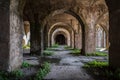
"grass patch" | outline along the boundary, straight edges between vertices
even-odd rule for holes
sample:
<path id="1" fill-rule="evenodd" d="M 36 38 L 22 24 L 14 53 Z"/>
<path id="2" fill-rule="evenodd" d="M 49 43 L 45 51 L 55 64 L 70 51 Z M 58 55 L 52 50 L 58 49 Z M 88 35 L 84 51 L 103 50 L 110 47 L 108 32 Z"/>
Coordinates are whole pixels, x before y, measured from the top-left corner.
<path id="1" fill-rule="evenodd" d="M 88 68 L 91 67 L 100 67 L 98 68 L 108 67 L 108 62 L 104 62 L 98 61 L 95 60 L 95 61 L 88 62 L 88 63 L 83 66 Z"/>
<path id="2" fill-rule="evenodd" d="M 24 60 L 21 67 L 23 68 L 27 68 L 32 66 L 32 65 L 25 61 Z"/>
<path id="3" fill-rule="evenodd" d="M 58 48 L 60 46 L 58 44 L 54 44 L 53 43 L 52 48 Z"/>
<path id="4" fill-rule="evenodd" d="M 24 75 L 22 71 L 20 70 L 15 70 L 11 72 L 0 71 L 0 80 L 20 80 L 20 78 L 24 77 Z"/>
<path id="5" fill-rule="evenodd" d="M 52 51 L 48 50 L 44 50 L 43 55 L 46 56 L 50 56 L 54 54 Z"/>
<path id="6" fill-rule="evenodd" d="M 73 49 L 71 53 L 71 54 L 76 55 L 80 55 L 80 51 L 81 53 L 80 49 Z"/>
<path id="7" fill-rule="evenodd" d="M 68 50 L 73 50 L 73 48 L 71 48 L 71 47 L 66 45 L 64 48 Z"/>
<path id="8" fill-rule="evenodd" d="M 50 72 L 50 64 L 48 62 L 44 62 L 46 63 L 43 63 L 42 67 L 40 68 L 35 77 L 34 80 L 43 80 L 43 78 L 48 74 L 46 73 Z"/>
<path id="9" fill-rule="evenodd" d="M 92 61 L 87 63 L 83 66 L 86 70 L 87 68 L 88 73 L 90 73 L 95 79 L 100 80 L 120 80 L 120 68 L 118 69 L 114 69 L 110 68 L 108 62 L 96 61 Z"/>
<path id="10" fill-rule="evenodd" d="M 23 45 L 23 49 L 30 49 L 30 44 L 26 45 Z"/>
<path id="11" fill-rule="evenodd" d="M 108 54 L 103 52 L 97 52 L 93 53 L 87 53 L 86 56 L 108 56 Z"/>

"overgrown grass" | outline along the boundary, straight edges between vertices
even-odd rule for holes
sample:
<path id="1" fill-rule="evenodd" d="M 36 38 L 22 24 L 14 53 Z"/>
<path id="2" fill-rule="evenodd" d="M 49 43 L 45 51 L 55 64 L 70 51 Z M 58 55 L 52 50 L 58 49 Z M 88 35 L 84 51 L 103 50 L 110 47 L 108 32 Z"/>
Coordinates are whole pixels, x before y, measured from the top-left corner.
<path id="1" fill-rule="evenodd" d="M 71 54 L 76 55 L 80 55 L 80 51 L 81 53 L 80 49 L 73 49 L 71 53 Z"/>
<path id="2" fill-rule="evenodd" d="M 54 54 L 52 51 L 48 50 L 44 50 L 43 55 L 46 56 L 50 56 Z"/>
<path id="3" fill-rule="evenodd" d="M 47 48 L 47 49 L 43 51 L 43 55 L 46 56 L 50 56 L 54 54 L 55 53 L 51 50 L 55 50 L 51 47 Z"/>
<path id="4" fill-rule="evenodd" d="M 11 72 L 0 71 L 0 80 L 18 80 L 23 77 L 24 77 L 24 75 L 22 71 L 20 70 L 15 70 Z"/>
<path id="5" fill-rule="evenodd" d="M 42 68 L 40 68 L 35 77 L 34 80 L 43 80 L 43 78 L 48 74 L 46 73 L 50 72 L 50 64 L 47 62 L 45 62 L 42 66 Z"/>
<path id="6" fill-rule="evenodd" d="M 88 63 L 83 66 L 88 68 L 91 67 L 99 67 L 100 68 L 104 67 L 108 67 L 108 62 L 96 61 L 97 60 L 89 62 Z"/>
<path id="7" fill-rule="evenodd" d="M 54 44 L 53 43 L 52 48 L 58 48 L 60 46 L 58 44 Z"/>
<path id="8" fill-rule="evenodd" d="M 120 80 L 120 68 L 118 69 L 114 69 L 110 68 L 108 62 L 96 61 L 92 61 L 87 63 L 83 66 L 83 67 L 87 69 L 89 73 L 92 73 L 93 77 L 97 79 L 99 78 L 99 80 Z"/>
<path id="9" fill-rule="evenodd" d="M 93 53 L 87 53 L 86 56 L 108 56 L 108 54 L 103 52 L 97 52 Z"/>
<path id="10" fill-rule="evenodd" d="M 21 67 L 23 68 L 27 68 L 32 66 L 32 65 L 25 61 L 24 60 Z"/>
<path id="11" fill-rule="evenodd" d="M 23 49 L 30 49 L 30 44 L 26 45 L 23 45 Z"/>
<path id="12" fill-rule="evenodd" d="M 73 50 L 73 48 L 71 48 L 71 47 L 66 45 L 64 48 L 68 50 Z"/>

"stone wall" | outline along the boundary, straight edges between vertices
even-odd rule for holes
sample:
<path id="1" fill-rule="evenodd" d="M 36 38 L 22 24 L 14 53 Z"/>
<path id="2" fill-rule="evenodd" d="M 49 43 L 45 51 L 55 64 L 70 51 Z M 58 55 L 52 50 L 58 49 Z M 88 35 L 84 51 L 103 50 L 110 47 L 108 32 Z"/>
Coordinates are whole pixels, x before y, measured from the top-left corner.
<path id="1" fill-rule="evenodd" d="M 9 11 L 10 15 L 9 14 L 10 18 L 10 27 L 9 25 L 10 29 L 9 27 L 10 32 L 10 36 L 9 34 L 10 39 L 9 44 L 10 44 L 9 48 L 10 46 L 9 57 L 9 70 L 11 71 L 18 68 L 22 63 L 23 57 L 22 52 L 23 54 L 22 50 L 22 46 L 23 32 L 23 23 L 22 16 L 23 4 L 25 3 L 22 3 L 22 0 L 21 1 L 17 0 L 11 0 L 10 3 L 10 13 Z"/>
<path id="2" fill-rule="evenodd" d="M 43 0 L 28 0 L 27 5 L 26 3 L 26 8 L 24 9 L 25 11 L 25 15 L 29 15 L 27 17 L 32 20 L 36 19 L 35 18 L 35 14 L 38 14 L 38 18 L 37 23 L 38 21 L 40 25 L 43 24 L 41 25 L 43 26 L 38 26 L 43 28 L 46 24 L 48 24 L 49 21 L 45 20 L 46 18 L 47 20 L 47 16 L 48 18 L 50 14 L 54 12 L 55 13 L 51 16 L 53 16 L 57 14 L 61 14 L 65 12 L 72 15 L 76 18 L 80 20 L 78 20 L 80 24 L 81 24 L 82 21 L 82 25 L 81 25 L 82 29 L 86 27 L 89 27 L 87 28 L 92 30 L 90 31 L 86 31 L 86 35 L 84 33 L 84 29 L 83 31 L 82 40 L 83 38 L 82 42 L 83 40 L 82 46 L 84 50 L 85 48 L 86 53 L 90 53 L 95 51 L 95 39 L 93 42 L 92 38 L 93 40 L 95 36 L 94 32 L 96 32 L 92 29 L 95 27 L 95 23 L 96 21 L 99 17 L 100 16 L 105 12 L 107 11 L 107 8 L 105 3 L 104 0 L 96 0 L 98 1 L 92 0 L 85 0 L 87 1 L 75 0 L 47 0 L 41 1 Z M 42 48 L 43 47 L 39 47 L 45 44 L 42 44 L 44 43 L 42 37 L 41 36 L 37 36 L 37 37 L 41 37 L 42 38 L 40 38 L 32 39 L 32 36 L 31 37 L 32 40 L 31 45 L 31 49 L 35 51 L 36 49 L 36 51 Z M 35 30 L 38 35 L 40 31 L 35 28 L 32 28 L 32 30 L 33 36 L 35 36 L 34 32 Z M 32 41 L 33 43 L 34 44 L 35 42 L 35 45 L 32 46 Z M 88 44 L 85 45 L 85 44 L 84 40 L 85 41 L 86 40 L 86 43 Z M 87 33 L 87 32 L 91 34 L 89 36 Z M 86 38 L 87 39 L 84 39 L 84 36 L 86 36 Z M 40 44 L 41 42 L 41 45 L 38 44 Z M 63 21 L 65 21 L 64 19 Z M 33 37 L 34 38 L 36 37 Z"/>
<path id="3" fill-rule="evenodd" d="M 9 16 L 10 12 L 9 14 L 9 8 L 10 2 L 7 0 L 1 0 L 0 3 L 0 70 L 8 70 L 9 63 L 8 65 L 9 61 L 9 55 L 10 47 L 9 49 L 10 43 L 9 45 L 10 39 L 10 29 Z"/>
<path id="4" fill-rule="evenodd" d="M 107 3 L 109 8 L 110 20 L 109 36 L 110 43 L 109 52 L 109 62 L 111 67 L 116 67 L 114 68 L 119 67 L 120 67 L 120 7 L 119 3 L 120 5 L 120 0 L 113 0 L 109 1 L 111 0 L 106 0 Z"/>

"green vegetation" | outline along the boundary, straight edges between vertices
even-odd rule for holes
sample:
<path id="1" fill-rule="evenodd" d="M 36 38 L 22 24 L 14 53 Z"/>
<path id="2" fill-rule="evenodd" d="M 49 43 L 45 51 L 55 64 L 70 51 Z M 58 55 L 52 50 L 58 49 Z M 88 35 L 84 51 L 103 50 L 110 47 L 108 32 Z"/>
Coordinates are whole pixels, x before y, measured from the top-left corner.
<path id="1" fill-rule="evenodd" d="M 94 53 L 89 53 L 85 55 L 87 56 L 108 56 L 108 54 L 103 52 L 96 52 Z"/>
<path id="2" fill-rule="evenodd" d="M 48 50 L 44 50 L 43 55 L 46 56 L 50 56 L 54 54 L 52 51 Z"/>
<path id="3" fill-rule="evenodd" d="M 30 43 L 27 45 L 23 45 L 23 49 L 30 49 Z"/>
<path id="4" fill-rule="evenodd" d="M 64 48 L 68 50 L 73 50 L 73 48 L 71 48 L 71 47 L 66 45 Z"/>
<path id="5" fill-rule="evenodd" d="M 81 53 L 80 49 L 73 49 L 71 53 L 71 54 L 76 55 L 80 55 L 80 51 Z"/>
<path id="6" fill-rule="evenodd" d="M 54 44 L 53 43 L 52 48 L 58 48 L 60 46 L 58 44 Z"/>
<path id="7" fill-rule="evenodd" d="M 92 67 L 97 67 L 101 68 L 104 67 L 108 67 L 108 62 L 104 62 L 98 61 L 95 60 L 95 61 L 88 62 L 88 63 L 83 66 L 85 67 L 89 67 L 87 68 Z"/>
<path id="8" fill-rule="evenodd" d="M 0 71 L 0 80 L 17 80 L 23 77 L 24 77 L 24 75 L 22 71 L 20 70 L 16 70 L 11 72 Z"/>
<path id="9" fill-rule="evenodd" d="M 24 76 L 23 72 L 20 70 L 14 70 L 16 71 L 12 71 L 11 74 L 12 75 L 16 77 L 16 78 L 20 78 Z"/>
<path id="10" fill-rule="evenodd" d="M 8 79 L 9 77 L 9 76 L 8 72 L 0 71 L 0 80 L 10 80 Z"/>
<path id="11" fill-rule="evenodd" d="M 27 68 L 33 66 L 27 62 L 23 61 L 25 62 L 23 62 L 21 67 L 23 68 Z"/>
<path id="12" fill-rule="evenodd" d="M 92 73 L 92 76 L 93 74 L 95 78 L 98 79 L 98 78 L 102 80 L 109 80 L 107 79 L 112 80 L 120 80 L 120 69 L 114 69 L 110 68 L 108 62 L 96 61 L 93 61 L 86 63 L 83 67 L 87 69 L 88 70 L 90 71 L 87 71 Z"/>
<path id="13" fill-rule="evenodd" d="M 34 80 L 41 80 L 46 76 L 49 71 L 50 73 L 50 64 L 47 62 L 45 62 L 39 70 L 36 75 Z"/>

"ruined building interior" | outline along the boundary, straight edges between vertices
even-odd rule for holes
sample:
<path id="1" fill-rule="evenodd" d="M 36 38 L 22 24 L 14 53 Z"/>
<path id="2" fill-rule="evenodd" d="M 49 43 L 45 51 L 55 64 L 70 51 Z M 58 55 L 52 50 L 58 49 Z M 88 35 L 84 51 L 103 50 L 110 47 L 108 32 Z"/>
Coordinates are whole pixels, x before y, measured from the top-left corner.
<path id="1" fill-rule="evenodd" d="M 0 0 L 0 58 L 0 80 L 6 80 L 5 77 L 9 80 L 67 80 L 100 80 L 98 79 L 105 80 L 120 80 L 120 76 L 115 76 L 108 73 L 119 75 L 120 73 L 120 34 L 120 26 L 119 28 L 120 22 L 120 0 Z M 44 63 L 49 64 L 50 69 L 46 74 L 46 71 L 44 76 L 39 70 L 43 71 L 42 70 Z M 107 76 L 95 75 L 93 69 L 95 68 L 96 72 L 100 74 L 99 71 L 105 70 Z M 99 70 L 92 66 L 88 65 L 91 61 L 95 65 L 101 62 L 97 67 L 103 66 Z M 90 71 L 86 69 L 86 65 L 89 66 L 91 67 Z M 6 77 L 9 75 L 14 74 L 15 77 Z M 20 71 L 23 75 L 25 76 L 20 76 Z M 7 75 L 2 76 L 5 72 Z M 34 75 L 39 74 L 39 77 Z M 102 65 L 104 62 L 106 66 Z M 18 72 L 18 76 L 15 76 L 17 74 Z M 29 65 L 26 67 L 24 66 Z"/>

